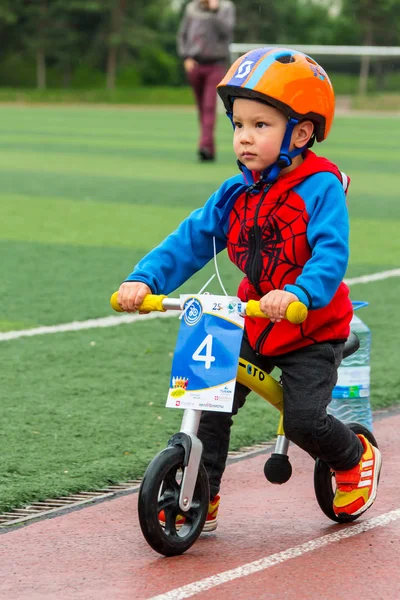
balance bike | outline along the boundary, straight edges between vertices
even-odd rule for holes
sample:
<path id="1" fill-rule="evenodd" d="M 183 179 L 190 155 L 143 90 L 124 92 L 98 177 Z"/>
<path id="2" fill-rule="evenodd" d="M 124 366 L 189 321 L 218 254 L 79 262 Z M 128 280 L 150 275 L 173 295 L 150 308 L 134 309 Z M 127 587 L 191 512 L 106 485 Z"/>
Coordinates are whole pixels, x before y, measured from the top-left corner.
<path id="1" fill-rule="evenodd" d="M 209 486 L 207 473 L 201 461 L 202 445 L 197 435 L 202 409 L 185 408 L 180 431 L 171 437 L 166 448 L 159 452 L 149 464 L 142 480 L 138 498 L 138 508 L 140 527 L 147 542 L 157 552 L 166 556 L 180 555 L 190 548 L 201 534 L 207 516 L 209 501 Z M 288 455 L 289 441 L 285 436 L 283 428 L 283 393 L 281 384 L 268 373 L 239 356 L 237 369 L 236 380 L 256 393 L 278 409 L 280 414 L 274 451 L 264 465 L 264 474 L 271 483 L 282 484 L 289 480 L 292 470 Z M 332 506 L 335 490 L 334 475 L 329 466 L 320 459 L 316 459 L 314 471 L 314 486 L 317 502 L 326 516 L 335 522 L 342 523 L 355 520 L 358 516 L 336 516 Z M 162 296 L 148 295 L 139 309 L 146 311 L 191 310 L 187 300 Z M 301 302 L 295 302 L 288 306 L 286 317 L 290 322 L 299 324 L 307 318 L 307 308 Z M 251 300 L 246 303 L 236 300 L 242 316 L 266 317 L 259 307 L 259 302 Z M 368 429 L 357 423 L 350 423 L 349 427 L 357 434 L 362 434 L 377 448 L 376 439 Z M 355 352 L 360 345 L 356 334 L 351 334 L 345 345 L 343 358 Z M 111 304 L 114 310 L 121 312 L 116 291 L 111 298 Z M 185 517 L 183 525 L 177 526 L 176 521 L 178 514 Z M 160 525 L 159 514 L 164 510 L 165 526 Z M 219 305 L 225 298 L 217 295 Z M 203 359 L 207 368 L 206 355 Z M 185 387 L 183 379 L 179 384 Z M 226 302 L 232 302 L 228 296 Z"/>

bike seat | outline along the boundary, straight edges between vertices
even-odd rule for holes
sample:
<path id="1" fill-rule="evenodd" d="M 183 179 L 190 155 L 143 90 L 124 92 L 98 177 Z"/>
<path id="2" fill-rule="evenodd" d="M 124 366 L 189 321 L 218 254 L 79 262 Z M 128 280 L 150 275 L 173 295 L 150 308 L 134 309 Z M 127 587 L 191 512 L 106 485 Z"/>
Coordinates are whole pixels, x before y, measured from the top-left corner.
<path id="1" fill-rule="evenodd" d="M 357 351 L 358 350 L 360 346 L 360 342 L 358 336 L 353 332 L 351 332 L 346 342 L 345 342 L 343 354 L 343 358 L 346 358 Z"/>

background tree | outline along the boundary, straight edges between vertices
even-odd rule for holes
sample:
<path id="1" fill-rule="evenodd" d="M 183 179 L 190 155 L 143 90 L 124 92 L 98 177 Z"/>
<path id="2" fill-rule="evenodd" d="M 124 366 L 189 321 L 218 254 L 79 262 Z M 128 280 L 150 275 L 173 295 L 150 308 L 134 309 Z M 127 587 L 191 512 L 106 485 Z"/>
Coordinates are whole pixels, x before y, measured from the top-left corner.
<path id="1" fill-rule="evenodd" d="M 351 44 L 361 44 L 366 46 L 377 45 L 398 45 L 400 40 L 400 4 L 399 0 L 380 0 L 377 2 L 374 0 L 342 0 L 342 6 L 340 20 L 347 24 L 347 31 L 351 30 Z M 359 94 L 365 94 L 367 90 L 367 85 L 371 63 L 371 58 L 365 54 L 361 60 L 359 86 Z"/>
<path id="2" fill-rule="evenodd" d="M 110 32 L 108 38 L 108 51 L 106 72 L 107 76 L 107 89 L 115 89 L 117 66 L 117 59 L 118 51 L 120 50 L 124 40 L 125 23 L 127 4 L 127 0 L 113 0 L 110 9 Z"/>
<path id="3" fill-rule="evenodd" d="M 41 88 L 48 86 L 97 87 L 104 85 L 111 90 L 117 87 L 133 87 L 137 85 L 184 84 L 185 78 L 176 51 L 176 35 L 182 12 L 188 0 L 55 0 L 0 0 L 0 85 L 27 86 L 35 84 Z M 339 6 L 338 0 L 234 0 L 238 14 L 234 41 L 255 43 L 264 45 L 273 44 L 291 45 L 296 44 L 400 45 L 400 0 L 341 0 L 339 14 L 335 14 L 330 8 Z M 365 92 L 371 63 L 366 57 L 361 64 L 360 92 Z M 383 84 L 387 62 L 374 60 L 373 64 L 379 77 L 379 86 Z M 335 68 L 356 71 L 356 62 L 335 62 Z M 334 60 L 329 57 L 327 68 Z"/>
<path id="4" fill-rule="evenodd" d="M 47 68 L 47 51 L 51 44 L 50 38 L 52 31 L 50 24 L 50 17 L 48 0 L 31 1 L 23 2 L 20 8 L 20 12 L 22 24 L 22 33 L 21 38 L 24 48 L 29 53 L 34 54 L 36 61 L 36 79 L 38 88 L 42 89 L 46 88 L 47 76 L 46 66 Z"/>
<path id="5" fill-rule="evenodd" d="M 17 3 L 12 0 L 3 0 L 0 4 L 0 29 L 1 49 L 1 53 L 3 57 L 9 53 L 13 52 L 18 46 L 18 36 L 17 25 L 19 17 L 19 8 Z"/>
<path id="6" fill-rule="evenodd" d="M 270 43 L 283 43 L 281 45 L 297 43 L 331 43 L 333 20 L 329 13 L 329 5 L 315 3 L 310 0 L 286 0 L 282 2 L 274 0 L 235 0 L 237 15 L 237 23 L 235 33 L 235 41 L 260 43 L 266 46 Z"/>

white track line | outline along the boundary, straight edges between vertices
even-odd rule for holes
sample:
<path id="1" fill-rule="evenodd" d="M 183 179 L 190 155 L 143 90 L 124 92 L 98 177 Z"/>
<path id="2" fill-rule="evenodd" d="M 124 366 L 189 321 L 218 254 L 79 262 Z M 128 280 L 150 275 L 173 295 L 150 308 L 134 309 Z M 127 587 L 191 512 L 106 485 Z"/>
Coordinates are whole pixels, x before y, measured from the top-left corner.
<path id="1" fill-rule="evenodd" d="M 345 279 L 345 284 L 351 285 L 361 283 L 368 283 L 374 281 L 383 280 L 388 278 L 400 276 L 400 269 L 399 268 L 375 273 L 370 275 L 366 275 L 353 278 Z"/>
<path id="2" fill-rule="evenodd" d="M 30 337 L 39 335 L 66 332 L 78 331 L 87 329 L 102 328 L 110 327 L 133 322 L 159 318 L 177 317 L 177 313 L 172 311 L 163 313 L 152 313 L 141 315 L 136 314 L 128 315 L 113 316 L 83 321 L 76 321 L 53 326 L 45 326 L 24 330 L 19 330 L 0 333 L 0 341 L 6 341 L 16 339 L 22 337 Z"/>
<path id="3" fill-rule="evenodd" d="M 0 341 L 7 341 L 17 339 L 23 337 L 31 337 L 39 335 L 77 331 L 88 329 L 111 327 L 123 324 L 130 323 L 163 317 L 173 317 L 177 314 L 168 312 L 166 313 L 152 313 L 144 315 L 127 315 L 113 316 L 82 321 L 77 321 L 51 326 L 46 326 L 30 329 L 5 332 L 0 332 Z M 352 285 L 360 283 L 366 283 L 400 276 L 400 268 L 384 271 L 368 275 L 347 279 L 345 281 L 348 285 Z"/>
<path id="4" fill-rule="evenodd" d="M 260 571 L 262 571 L 291 559 L 301 556 L 307 553 L 362 533 L 370 530 L 376 527 L 384 526 L 400 518 L 400 508 L 356 525 L 350 525 L 340 530 L 335 533 L 326 535 L 261 559 L 221 573 L 211 576 L 151 598 L 148 600 L 182 600 L 193 596 L 200 593 L 238 578 L 244 577 Z"/>

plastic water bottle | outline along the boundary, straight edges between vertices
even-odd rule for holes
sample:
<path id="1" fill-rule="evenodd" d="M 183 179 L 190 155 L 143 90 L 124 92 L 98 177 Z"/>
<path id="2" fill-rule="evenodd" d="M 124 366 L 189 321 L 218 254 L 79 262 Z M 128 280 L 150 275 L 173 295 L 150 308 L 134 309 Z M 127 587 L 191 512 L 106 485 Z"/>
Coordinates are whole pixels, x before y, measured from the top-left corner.
<path id="1" fill-rule="evenodd" d="M 355 333 L 360 341 L 360 348 L 354 353 L 342 361 L 338 371 L 338 380 L 332 395 L 332 400 L 328 408 L 328 412 L 340 420 L 345 423 L 356 422 L 363 425 L 372 431 L 372 414 L 370 402 L 370 361 L 371 333 L 367 325 L 357 316 L 354 314 L 351 322 L 351 331 Z M 358 304 L 364 305 L 367 303 L 353 303 L 356 310 Z"/>

